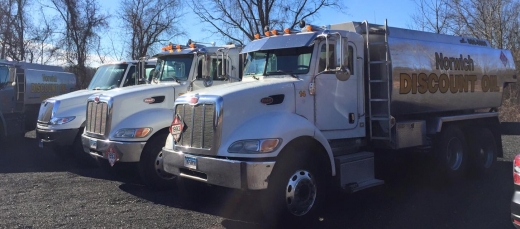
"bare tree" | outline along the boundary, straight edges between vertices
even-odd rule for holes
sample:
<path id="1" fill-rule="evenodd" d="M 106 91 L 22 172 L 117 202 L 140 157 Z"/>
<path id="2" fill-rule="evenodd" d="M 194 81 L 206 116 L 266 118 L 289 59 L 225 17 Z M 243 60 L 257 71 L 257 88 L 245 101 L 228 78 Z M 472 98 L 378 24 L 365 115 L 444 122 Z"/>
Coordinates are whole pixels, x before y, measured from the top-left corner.
<path id="1" fill-rule="evenodd" d="M 297 25 L 300 20 L 311 19 L 318 14 L 321 9 L 329 7 L 342 10 L 341 0 L 236 0 L 193 0 L 190 5 L 195 13 L 202 21 L 211 25 L 213 33 L 217 33 L 234 42 L 243 44 L 246 41 L 253 40 L 256 33 L 263 34 L 265 27 L 280 29 L 288 28 L 292 29 Z"/>
<path id="2" fill-rule="evenodd" d="M 0 43 L 1 41 L 0 60 L 9 57 L 17 61 L 25 60 L 26 49 L 28 40 L 24 39 L 28 22 L 26 19 L 26 14 L 25 9 L 27 6 L 27 0 L 1 0 L 0 5 L 3 5 L 0 9 Z"/>
<path id="3" fill-rule="evenodd" d="M 123 21 L 126 28 L 129 34 L 130 46 L 129 55 L 134 59 L 150 54 L 150 48 L 154 45 L 171 39 L 172 37 L 184 34 L 179 28 L 179 24 L 180 15 L 182 12 L 182 6 L 180 0 L 122 0 L 120 8 Z"/>
<path id="4" fill-rule="evenodd" d="M 97 32 L 101 29 L 108 27 L 107 15 L 101 14 L 99 6 L 96 0 L 51 0 L 52 6 L 58 13 L 65 24 L 65 30 L 63 34 L 62 43 L 65 50 L 65 56 L 68 63 L 73 66 L 71 70 L 76 74 L 77 80 L 77 87 L 81 88 L 85 88 L 88 84 L 90 80 L 87 74 L 87 60 L 92 49 L 96 48 L 100 38 Z"/>
<path id="5" fill-rule="evenodd" d="M 519 43 L 517 39 L 519 30 L 520 10 L 520 2 L 513 0 L 453 0 L 452 6 L 456 16 L 453 20 L 456 30 L 453 32 L 458 35 L 465 35 L 487 40 L 490 42 L 492 47 L 501 48 L 505 48 L 517 51 Z"/>
<path id="6" fill-rule="evenodd" d="M 48 16 L 44 12 L 42 7 L 40 7 L 40 13 L 39 17 L 38 24 L 34 24 L 32 29 L 29 31 L 31 38 L 32 48 L 30 51 L 31 54 L 36 55 L 36 60 L 39 59 L 41 64 L 45 64 L 54 58 L 60 48 L 54 43 L 55 39 L 54 34 L 58 33 L 57 27 L 53 26 L 57 21 L 53 19 L 48 19 Z"/>
<path id="7" fill-rule="evenodd" d="M 450 33 L 450 20 L 452 16 L 451 6 L 449 0 L 414 0 L 416 7 L 417 11 L 411 16 L 415 23 L 409 27 L 419 30 L 432 32 L 440 34 L 446 34 Z"/>

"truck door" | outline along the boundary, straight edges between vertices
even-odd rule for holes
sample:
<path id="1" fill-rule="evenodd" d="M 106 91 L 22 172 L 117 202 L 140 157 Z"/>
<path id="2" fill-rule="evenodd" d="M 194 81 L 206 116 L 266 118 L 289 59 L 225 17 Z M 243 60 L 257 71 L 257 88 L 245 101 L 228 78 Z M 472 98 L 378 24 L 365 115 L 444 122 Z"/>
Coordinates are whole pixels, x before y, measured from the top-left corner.
<path id="1" fill-rule="evenodd" d="M 344 56 L 349 53 L 348 63 L 351 74 L 350 78 L 345 81 L 339 81 L 336 77 L 334 71 L 326 71 L 326 42 L 324 41 L 318 45 L 318 58 L 315 75 L 324 72 L 317 76 L 315 82 L 316 92 L 315 97 L 316 103 L 316 121 L 315 125 L 324 133 L 329 132 L 338 138 L 356 137 L 357 134 L 352 131 L 344 131 L 353 129 L 358 126 L 358 78 L 356 76 L 361 69 L 356 69 L 353 60 L 356 56 L 355 49 L 352 42 L 343 42 L 343 50 Z M 329 65 L 328 69 L 334 69 L 336 65 L 336 45 L 334 41 L 329 40 Z M 329 135 L 328 138 L 334 138 Z"/>
<path id="2" fill-rule="evenodd" d="M 10 113 L 13 108 L 14 108 L 15 104 L 15 93 L 14 88 L 11 84 L 10 79 L 9 68 L 6 66 L 0 65 L 0 112 L 1 114 Z"/>

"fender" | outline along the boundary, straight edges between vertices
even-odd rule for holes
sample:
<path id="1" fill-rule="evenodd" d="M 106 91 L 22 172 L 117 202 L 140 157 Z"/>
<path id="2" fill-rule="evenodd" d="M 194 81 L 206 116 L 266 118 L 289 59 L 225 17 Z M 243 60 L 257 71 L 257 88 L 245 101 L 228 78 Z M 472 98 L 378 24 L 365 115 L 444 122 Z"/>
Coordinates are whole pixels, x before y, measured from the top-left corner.
<path id="1" fill-rule="evenodd" d="M 296 138 L 303 136 L 310 136 L 312 137 L 322 144 L 328 155 L 331 165 L 333 177 L 336 173 L 334 159 L 331 148 L 323 134 L 315 126 L 315 125 L 305 118 L 294 113 L 273 111 L 261 114 L 243 122 L 242 125 L 237 126 L 228 136 L 222 136 L 224 140 L 219 148 L 218 155 L 228 157 L 257 158 L 261 158 L 276 157 L 286 145 Z M 276 150 L 270 153 L 244 154 L 228 153 L 227 150 L 231 144 L 238 140 L 257 139 L 263 139 L 266 138 L 279 138 L 283 140 Z M 229 121 L 233 121 L 232 119 L 228 119 Z M 232 125 L 224 125 L 228 127 Z"/>
<path id="2" fill-rule="evenodd" d="M 125 141 L 146 141 L 159 131 L 170 126 L 173 119 L 173 115 L 174 111 L 170 109 L 158 108 L 152 109 L 144 109 L 131 115 L 130 115 L 112 127 L 111 131 L 108 139 L 114 140 Z M 113 137 L 119 129 L 128 128 L 141 128 L 144 127 L 149 127 L 153 129 L 151 133 L 147 137 L 143 138 L 117 138 Z"/>

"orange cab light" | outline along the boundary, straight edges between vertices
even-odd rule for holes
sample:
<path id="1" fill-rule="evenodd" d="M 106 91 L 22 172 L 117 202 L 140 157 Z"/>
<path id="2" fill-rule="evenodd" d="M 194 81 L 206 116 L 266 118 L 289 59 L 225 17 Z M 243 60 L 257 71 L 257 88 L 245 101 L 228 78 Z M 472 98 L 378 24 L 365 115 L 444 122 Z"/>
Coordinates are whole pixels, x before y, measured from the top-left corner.
<path id="1" fill-rule="evenodd" d="M 290 29 L 289 28 L 285 28 L 284 31 L 285 34 L 290 34 Z"/>
<path id="2" fill-rule="evenodd" d="M 274 35 L 278 35 L 278 31 L 277 30 L 273 30 L 270 32 Z"/>
<path id="3" fill-rule="evenodd" d="M 254 35 L 255 40 L 256 39 L 260 39 L 260 35 L 258 33 Z"/>
<path id="4" fill-rule="evenodd" d="M 306 30 L 310 32 L 311 30 L 312 32 L 312 26 L 311 25 L 307 25 L 306 28 Z"/>
<path id="5" fill-rule="evenodd" d="M 271 35 L 269 31 L 266 31 L 264 32 L 265 36 L 269 37 Z"/>
<path id="6" fill-rule="evenodd" d="M 172 44 L 168 45 L 162 48 L 162 51 L 167 51 L 172 49 L 172 45 L 170 45 Z"/>
<path id="7" fill-rule="evenodd" d="M 178 45 L 176 45 L 176 49 L 181 49 L 181 47 L 178 43 Z"/>
<path id="8" fill-rule="evenodd" d="M 193 43 L 191 43 L 189 44 L 190 48 L 195 48 L 195 44 Z"/>

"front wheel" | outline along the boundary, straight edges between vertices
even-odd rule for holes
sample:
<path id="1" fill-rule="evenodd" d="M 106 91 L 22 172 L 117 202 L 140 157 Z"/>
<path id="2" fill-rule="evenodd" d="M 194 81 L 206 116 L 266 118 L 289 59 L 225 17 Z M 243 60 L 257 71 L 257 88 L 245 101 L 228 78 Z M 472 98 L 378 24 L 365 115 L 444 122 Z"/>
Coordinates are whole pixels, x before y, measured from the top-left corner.
<path id="1" fill-rule="evenodd" d="M 163 156 L 162 149 L 165 144 L 168 135 L 167 131 L 151 138 L 146 144 L 143 150 L 139 164 L 139 172 L 142 180 L 147 186 L 158 189 L 171 188 L 174 184 L 173 180 L 176 176 L 165 172 L 163 168 Z"/>
<path id="2" fill-rule="evenodd" d="M 303 157 L 299 153 L 297 158 L 287 158 L 277 163 L 272 173 L 268 187 L 264 194 L 261 203 L 263 213 L 269 224 L 277 225 L 282 222 L 303 222 L 316 217 L 321 205 L 324 202 L 327 191 L 325 187 L 327 183 L 323 170 L 319 170 L 316 164 L 316 160 L 312 160 L 311 157 Z"/>
<path id="3" fill-rule="evenodd" d="M 85 152 L 82 144 L 81 137 L 82 130 L 80 130 L 80 131 L 76 137 L 71 148 L 72 148 L 73 153 L 76 163 L 80 165 L 80 166 L 91 167 L 95 167 L 97 164 L 95 159 L 87 153 Z"/>

